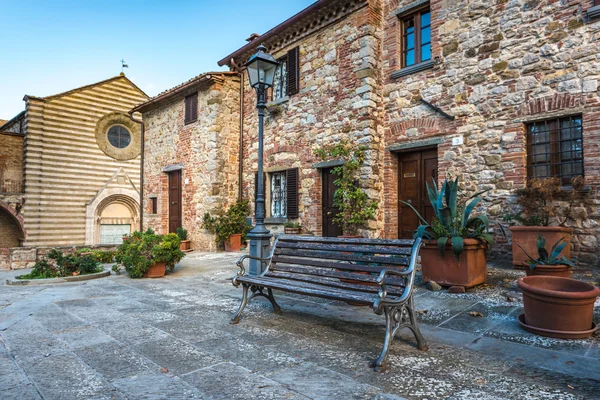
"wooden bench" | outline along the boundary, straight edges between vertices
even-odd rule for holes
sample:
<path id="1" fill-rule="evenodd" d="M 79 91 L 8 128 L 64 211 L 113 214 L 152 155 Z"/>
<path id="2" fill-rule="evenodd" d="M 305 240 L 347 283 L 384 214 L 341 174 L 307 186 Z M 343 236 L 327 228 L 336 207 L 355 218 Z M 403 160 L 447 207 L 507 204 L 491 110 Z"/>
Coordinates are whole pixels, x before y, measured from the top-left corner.
<path id="1" fill-rule="evenodd" d="M 247 255 L 242 256 L 237 263 L 240 270 L 233 280 L 234 287 L 243 286 L 243 296 L 239 309 L 232 318 L 231 324 L 238 323 L 242 312 L 248 301 L 258 296 L 263 296 L 270 301 L 276 313 L 280 313 L 280 308 L 273 295 L 273 290 L 277 290 L 305 295 L 349 302 L 354 305 L 372 306 L 375 313 L 386 317 L 386 332 L 383 348 L 378 358 L 372 365 L 378 371 L 385 369 L 388 350 L 395 335 L 401 328 L 407 327 L 413 332 L 419 349 L 426 350 L 427 344 L 420 332 L 414 310 L 413 287 L 416 260 L 421 246 L 421 239 L 410 240 L 358 239 L 279 235 L 275 240 L 269 257 L 265 259 L 258 258 Z M 261 261 L 266 265 L 266 269 L 258 276 L 249 276 L 244 266 L 245 259 L 255 259 Z M 249 290 L 252 294 L 249 298 Z"/>

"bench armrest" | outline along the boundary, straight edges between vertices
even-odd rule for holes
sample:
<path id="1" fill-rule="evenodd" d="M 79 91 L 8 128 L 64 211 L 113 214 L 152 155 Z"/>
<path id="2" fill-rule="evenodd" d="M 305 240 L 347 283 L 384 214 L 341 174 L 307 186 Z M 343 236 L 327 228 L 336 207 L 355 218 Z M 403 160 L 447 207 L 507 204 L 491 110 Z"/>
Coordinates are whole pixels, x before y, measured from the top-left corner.
<path id="1" fill-rule="evenodd" d="M 237 282 L 237 278 L 242 276 L 247 275 L 246 270 L 244 264 L 244 260 L 247 259 L 251 259 L 261 261 L 267 263 L 271 262 L 270 261 L 270 257 L 268 258 L 263 258 L 252 256 L 247 254 L 242 256 L 241 256 L 239 260 L 236 263 L 236 264 L 240 270 L 238 271 L 236 275 L 233 279 L 232 281 L 234 286 L 239 286 L 239 283 Z M 264 273 L 260 275 L 264 275 Z"/>
<path id="2" fill-rule="evenodd" d="M 382 314 L 384 306 L 398 306 L 404 304 L 412 294 L 416 263 L 422 244 L 422 240 L 417 238 L 413 246 L 409 266 L 402 270 L 386 269 L 382 270 L 376 282 L 380 285 L 378 296 L 374 302 L 373 307 L 375 314 Z M 392 299 L 387 298 L 387 290 L 385 282 L 386 275 L 392 275 L 401 276 L 406 279 L 406 286 L 400 298 Z"/>

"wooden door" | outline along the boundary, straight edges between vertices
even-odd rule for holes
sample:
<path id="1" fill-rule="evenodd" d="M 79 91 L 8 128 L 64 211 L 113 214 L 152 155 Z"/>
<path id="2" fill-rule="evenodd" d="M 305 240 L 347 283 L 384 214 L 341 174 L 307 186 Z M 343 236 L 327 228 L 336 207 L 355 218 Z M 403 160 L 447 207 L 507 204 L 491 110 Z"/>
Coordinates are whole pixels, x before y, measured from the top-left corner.
<path id="1" fill-rule="evenodd" d="M 333 222 L 333 219 L 340 210 L 333 204 L 335 190 L 337 189 L 335 184 L 336 176 L 332 173 L 332 169 L 322 169 L 322 212 L 323 236 L 328 237 L 336 237 L 342 235 L 342 231 L 341 227 Z"/>
<path id="2" fill-rule="evenodd" d="M 182 226 L 181 184 L 181 170 L 177 170 L 169 172 L 168 186 L 169 190 L 169 233 L 176 233 L 177 228 Z"/>
<path id="3" fill-rule="evenodd" d="M 409 203 L 430 223 L 434 215 L 434 211 L 429 201 L 426 186 L 426 182 L 432 185 L 432 177 L 437 185 L 438 171 L 437 149 L 430 149 L 426 150 L 399 154 L 398 177 L 399 199 Z M 412 209 L 399 201 L 398 206 L 398 231 L 399 238 L 412 238 L 415 231 L 420 223 L 418 218 Z"/>

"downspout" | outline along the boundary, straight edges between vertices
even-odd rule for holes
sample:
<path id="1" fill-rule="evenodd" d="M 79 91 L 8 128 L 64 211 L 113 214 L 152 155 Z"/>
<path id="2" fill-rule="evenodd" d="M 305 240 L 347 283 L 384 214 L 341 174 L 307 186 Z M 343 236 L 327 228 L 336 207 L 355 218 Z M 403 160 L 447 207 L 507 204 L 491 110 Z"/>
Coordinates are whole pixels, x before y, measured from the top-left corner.
<path id="1" fill-rule="evenodd" d="M 239 157 L 238 174 L 238 200 L 241 201 L 243 194 L 243 131 L 244 123 L 243 125 L 244 97 L 244 75 L 240 67 L 238 66 L 233 58 L 230 59 L 230 64 L 235 71 L 239 74 L 240 80 L 240 99 L 239 112 L 240 116 L 239 125 L 239 152 L 238 159 Z"/>
<path id="2" fill-rule="evenodd" d="M 139 203 L 140 205 L 140 231 L 143 231 L 144 208 L 143 203 L 144 197 L 144 161 L 145 139 L 145 128 L 144 121 L 133 118 L 133 111 L 129 111 L 129 116 L 131 120 L 141 125 L 141 149 L 140 172 L 140 191 L 139 189 L 140 199 Z"/>

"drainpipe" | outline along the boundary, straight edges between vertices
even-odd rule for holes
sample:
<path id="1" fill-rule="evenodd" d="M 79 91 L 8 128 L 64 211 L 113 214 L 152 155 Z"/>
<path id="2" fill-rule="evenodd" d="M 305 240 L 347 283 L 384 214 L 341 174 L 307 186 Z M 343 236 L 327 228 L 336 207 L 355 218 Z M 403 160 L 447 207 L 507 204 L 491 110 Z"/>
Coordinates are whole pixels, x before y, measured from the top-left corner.
<path id="1" fill-rule="evenodd" d="M 144 161 L 145 139 L 145 128 L 144 121 L 133 118 L 133 111 L 129 111 L 129 116 L 131 120 L 141 125 L 141 149 L 140 172 L 140 191 L 139 189 L 140 197 L 140 203 L 139 201 L 140 209 L 140 232 L 143 231 L 143 219 L 144 211 L 143 207 L 144 191 Z"/>
<path id="2" fill-rule="evenodd" d="M 243 195 L 243 132 L 244 123 L 243 125 L 244 95 L 244 76 L 243 72 L 239 66 L 238 66 L 233 58 L 231 58 L 230 63 L 233 68 L 239 74 L 240 80 L 240 101 L 239 112 L 240 116 L 239 123 L 239 152 L 238 159 L 239 157 L 238 174 L 238 200 L 242 201 L 241 200 Z"/>

